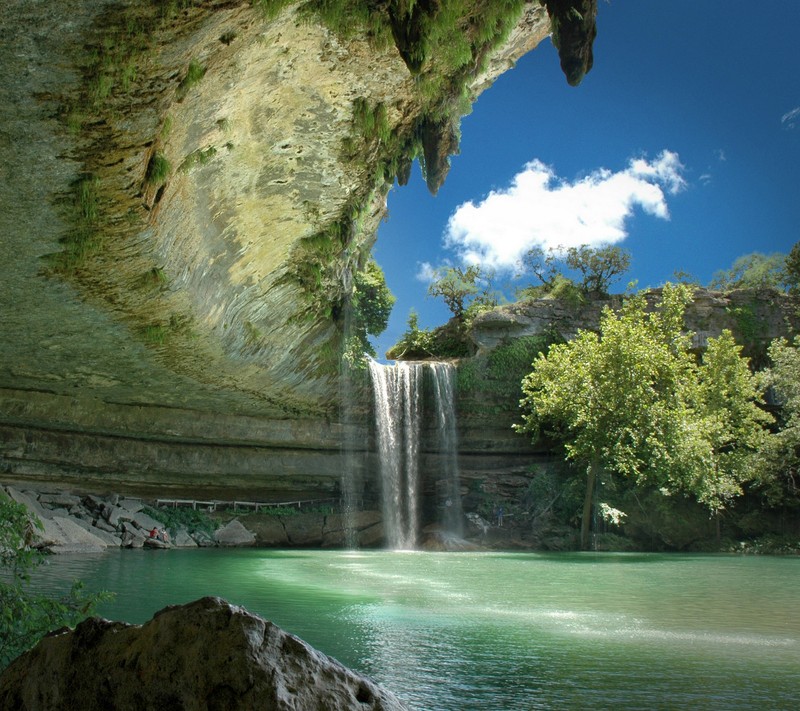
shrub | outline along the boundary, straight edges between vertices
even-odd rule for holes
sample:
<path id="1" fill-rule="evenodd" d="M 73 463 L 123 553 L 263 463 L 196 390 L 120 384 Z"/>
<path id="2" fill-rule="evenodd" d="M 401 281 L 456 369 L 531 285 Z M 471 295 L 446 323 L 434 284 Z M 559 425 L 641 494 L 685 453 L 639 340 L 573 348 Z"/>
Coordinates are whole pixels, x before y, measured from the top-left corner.
<path id="1" fill-rule="evenodd" d="M 41 524 L 30 519 L 25 507 L 7 498 L 0 492 L 0 671 L 15 658 L 33 646 L 47 633 L 65 625 L 73 626 L 93 612 L 96 605 L 110 597 L 108 593 L 90 594 L 83 592 L 82 584 L 76 581 L 69 591 L 56 598 L 34 592 L 30 583 L 30 572 L 44 561 L 44 554 L 32 547 L 35 531 Z"/>

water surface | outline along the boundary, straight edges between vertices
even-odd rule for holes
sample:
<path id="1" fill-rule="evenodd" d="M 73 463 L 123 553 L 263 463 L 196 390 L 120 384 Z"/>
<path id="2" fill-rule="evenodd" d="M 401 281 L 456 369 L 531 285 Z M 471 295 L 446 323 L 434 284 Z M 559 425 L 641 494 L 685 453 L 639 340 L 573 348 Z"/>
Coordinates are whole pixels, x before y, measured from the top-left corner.
<path id="1" fill-rule="evenodd" d="M 96 556 L 60 556 L 51 558 L 37 584 L 51 588 L 73 578 L 83 579 L 89 588 L 116 591 L 117 598 L 99 609 L 107 617 L 140 623 L 167 604 L 184 603 L 205 595 L 219 595 L 273 621 L 331 656 L 383 683 L 416 709 L 430 711 L 553 709 L 800 709 L 800 558 L 618 554 L 534 554 L 233 550 L 207 549 L 190 551 L 114 551 Z"/>

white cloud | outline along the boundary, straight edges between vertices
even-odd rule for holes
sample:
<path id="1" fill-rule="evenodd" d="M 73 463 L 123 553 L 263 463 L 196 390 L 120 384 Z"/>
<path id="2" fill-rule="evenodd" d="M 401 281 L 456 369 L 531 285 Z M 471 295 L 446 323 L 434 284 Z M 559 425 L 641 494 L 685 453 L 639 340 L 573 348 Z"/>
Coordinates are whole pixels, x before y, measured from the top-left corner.
<path id="1" fill-rule="evenodd" d="M 796 127 L 798 119 L 800 119 L 800 107 L 796 107 L 783 115 L 781 118 L 781 123 L 788 129 L 793 129 Z"/>
<path id="2" fill-rule="evenodd" d="M 628 236 L 624 225 L 636 207 L 660 219 L 669 219 L 665 192 L 674 195 L 686 187 L 678 154 L 663 150 L 652 162 L 642 158 L 631 160 L 627 168 L 618 172 L 601 169 L 571 183 L 558 178 L 552 168 L 537 160 L 531 161 L 513 178 L 510 188 L 492 192 L 479 203 L 468 202 L 460 205 L 450 217 L 444 238 L 446 246 L 454 250 L 465 263 L 478 263 L 500 270 L 512 270 L 522 255 L 533 246 L 551 248 L 618 243 Z"/>
<path id="3" fill-rule="evenodd" d="M 415 276 L 416 279 L 424 283 L 428 283 L 432 282 L 435 275 L 435 268 L 428 262 L 418 263 L 418 270 Z"/>

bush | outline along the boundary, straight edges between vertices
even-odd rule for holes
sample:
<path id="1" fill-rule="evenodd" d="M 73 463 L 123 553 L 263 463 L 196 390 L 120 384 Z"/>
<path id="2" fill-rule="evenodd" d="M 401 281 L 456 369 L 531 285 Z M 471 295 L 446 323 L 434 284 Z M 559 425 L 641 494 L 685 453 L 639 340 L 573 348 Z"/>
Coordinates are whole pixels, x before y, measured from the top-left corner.
<path id="1" fill-rule="evenodd" d="M 15 658 L 32 647 L 47 633 L 64 626 L 73 626 L 93 612 L 96 605 L 110 597 L 108 593 L 88 594 L 83 591 L 82 583 L 76 581 L 69 590 L 56 599 L 31 591 L 30 572 L 44 561 L 44 553 L 32 547 L 35 537 L 35 528 L 41 528 L 41 523 L 30 520 L 26 508 L 0 494 L 0 670 L 4 669 Z"/>
<path id="2" fill-rule="evenodd" d="M 189 533 L 202 532 L 212 535 L 217 527 L 217 523 L 204 512 L 188 508 L 159 508 L 145 507 L 143 512 L 162 523 L 169 531 L 173 537 L 179 528 L 185 528 Z"/>

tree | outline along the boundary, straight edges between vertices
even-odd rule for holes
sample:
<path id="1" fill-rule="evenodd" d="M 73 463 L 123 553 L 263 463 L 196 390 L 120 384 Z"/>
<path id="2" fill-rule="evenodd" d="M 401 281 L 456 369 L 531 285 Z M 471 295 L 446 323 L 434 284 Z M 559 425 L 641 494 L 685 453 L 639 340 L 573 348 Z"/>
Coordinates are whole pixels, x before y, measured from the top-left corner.
<path id="1" fill-rule="evenodd" d="M 579 272 L 582 276 L 581 288 L 585 294 L 596 297 L 608 295 L 609 286 L 629 269 L 631 257 L 628 251 L 616 246 L 608 246 L 596 248 L 584 245 L 569 248 L 566 253 L 566 263 L 569 268 Z"/>
<path id="2" fill-rule="evenodd" d="M 725 291 L 737 289 L 785 288 L 787 281 L 787 256 L 776 252 L 768 255 L 756 252 L 736 258 L 730 270 L 717 270 L 709 284 L 710 288 Z"/>
<path id="3" fill-rule="evenodd" d="M 481 282 L 486 282 L 489 278 L 478 265 L 471 265 L 464 269 L 457 267 L 444 267 L 437 269 L 428 288 L 428 295 L 442 298 L 458 323 L 464 324 L 469 302 L 482 293 Z M 483 293 L 488 291 L 484 286 Z"/>
<path id="4" fill-rule="evenodd" d="M 538 279 L 546 291 L 550 291 L 554 284 L 555 279 L 560 276 L 560 270 L 558 264 L 558 256 L 562 250 L 558 250 L 550 249 L 546 251 L 541 245 L 536 245 L 525 252 L 520 261 L 520 269 L 523 273 L 530 273 Z"/>
<path id="5" fill-rule="evenodd" d="M 765 383 L 763 378 L 752 373 L 749 367 L 749 360 L 741 355 L 742 347 L 736 343 L 732 333 L 726 329 L 716 338 L 709 338 L 698 373 L 699 396 L 695 405 L 705 437 L 711 445 L 711 466 L 703 472 L 703 477 L 692 483 L 692 489 L 698 500 L 713 509 L 720 508 L 725 502 L 742 493 L 741 484 L 754 478 L 754 463 L 766 444 L 769 429 L 774 420 L 761 406 Z"/>
<path id="6" fill-rule="evenodd" d="M 385 282 L 385 276 L 381 267 L 371 258 L 362 271 L 355 272 L 352 298 L 353 318 L 353 334 L 351 338 L 356 342 L 347 349 L 346 357 L 350 360 L 358 361 L 363 353 L 374 356 L 375 352 L 368 338 L 368 334 L 378 336 L 385 330 L 395 299 Z M 353 348 L 357 350 L 357 354 L 349 353 Z"/>
<path id="7" fill-rule="evenodd" d="M 791 294 L 796 294 L 800 293 L 800 242 L 797 242 L 791 249 L 785 260 L 786 284 Z"/>
<path id="8" fill-rule="evenodd" d="M 57 599 L 38 594 L 30 590 L 30 571 L 43 562 L 43 554 L 32 546 L 35 536 L 35 525 L 28 516 L 26 508 L 7 498 L 0 492 L 0 670 L 4 669 L 12 660 L 34 645 L 48 632 L 66 625 L 73 625 L 91 613 L 98 602 L 108 598 L 108 594 L 85 594 L 80 583 L 75 583 L 70 591 Z"/>
<path id="9" fill-rule="evenodd" d="M 567 268 L 581 274 L 581 281 L 578 287 L 584 296 L 598 297 L 607 295 L 611 284 L 630 268 L 630 252 L 617 246 L 593 247 L 583 245 L 566 249 L 561 247 L 545 251 L 541 246 L 536 246 L 527 251 L 523 256 L 520 264 L 522 271 L 533 274 L 540 282 L 545 293 L 554 293 L 558 286 L 563 289 L 565 282 L 573 283 L 561 273 Z"/>
<path id="10" fill-rule="evenodd" d="M 784 339 L 776 339 L 770 345 L 768 352 L 772 365 L 767 373 L 768 383 L 772 388 L 780 409 L 779 428 L 767 438 L 759 468 L 761 486 L 768 503 L 775 505 L 783 504 L 800 505 L 800 335 L 791 343 Z"/>
<path id="11" fill-rule="evenodd" d="M 407 325 L 407 329 L 400 338 L 398 342 L 386 352 L 386 357 L 390 359 L 422 359 L 431 357 L 434 353 L 435 345 L 434 333 L 428 329 L 420 329 L 418 322 L 418 313 L 412 309 L 409 314 Z"/>
<path id="12" fill-rule="evenodd" d="M 744 463 L 762 426 L 761 411 L 757 409 L 758 389 L 729 334 L 710 344 L 704 374 L 689 349 L 692 340 L 683 330 L 683 314 L 692 292 L 687 286 L 667 284 L 655 310 L 649 310 L 643 293 L 629 298 L 618 313 L 605 307 L 598 332 L 582 331 L 571 342 L 553 345 L 546 356 L 541 354 L 523 381 L 522 422 L 515 429 L 533 434 L 534 439 L 544 432 L 563 444 L 566 457 L 586 469 L 586 485 L 581 521 L 581 546 L 586 549 L 596 477 L 618 475 L 660 488 L 664 494 L 676 492 L 690 493 L 712 510 L 721 509 L 729 498 L 741 492 L 740 483 L 749 473 Z"/>

